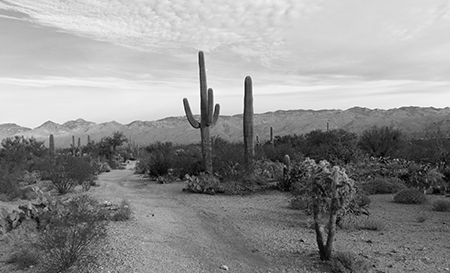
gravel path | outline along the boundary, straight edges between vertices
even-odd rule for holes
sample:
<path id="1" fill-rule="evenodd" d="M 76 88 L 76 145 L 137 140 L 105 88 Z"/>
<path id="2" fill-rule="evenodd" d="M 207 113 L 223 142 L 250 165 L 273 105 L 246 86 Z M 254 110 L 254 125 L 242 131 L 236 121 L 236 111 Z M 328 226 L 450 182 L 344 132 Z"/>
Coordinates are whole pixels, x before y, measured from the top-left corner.
<path id="1" fill-rule="evenodd" d="M 133 221 L 112 223 L 109 229 L 108 241 L 102 248 L 100 255 L 100 267 L 96 272 L 223 272 L 220 266 L 226 265 L 230 272 L 326 272 L 317 257 L 313 233 L 300 236 L 298 225 L 306 225 L 297 212 L 287 208 L 288 195 L 276 192 L 248 197 L 230 196 L 213 196 L 182 193 L 183 183 L 157 184 L 134 174 L 132 163 L 124 170 L 116 170 L 99 176 L 100 187 L 93 188 L 91 194 L 100 200 L 118 203 L 123 199 L 128 200 L 133 210 Z"/>
<path id="2" fill-rule="evenodd" d="M 197 272 L 225 272 L 220 266 L 226 265 L 229 272 L 330 272 L 326 265 L 319 261 L 315 235 L 303 213 L 288 208 L 290 194 L 274 191 L 246 196 L 199 195 L 182 192 L 184 183 L 158 184 L 134 174 L 134 162 L 124 170 L 116 170 L 100 175 L 98 179 L 100 186 L 92 188 L 88 193 L 103 202 L 119 203 L 124 199 L 130 203 L 133 213 L 132 220 L 124 222 L 111 222 L 108 228 L 108 236 L 98 252 L 99 263 L 90 272 L 106 273 Z M 384 223 L 385 227 L 380 230 L 337 230 L 334 251 L 351 251 L 370 261 L 374 266 L 373 273 L 390 272 L 450 272 L 449 244 L 450 224 L 450 213 L 431 211 L 431 203 L 436 200 L 450 200 L 441 196 L 428 196 L 429 203 L 422 205 L 405 205 L 392 203 L 393 195 L 371 196 L 370 216 L 369 220 Z M 0 264 L 0 272 L 35 273 L 33 269 L 24 271 L 17 271 L 10 265 Z M 8 252 L 0 243 L 0 262 L 7 256 Z M 22 202 L 18 201 L 11 203 L 0 203 L 1 206 L 12 207 Z M 418 216 L 425 216 L 425 221 L 418 221 Z M 81 272 L 75 267 L 71 272 Z"/>

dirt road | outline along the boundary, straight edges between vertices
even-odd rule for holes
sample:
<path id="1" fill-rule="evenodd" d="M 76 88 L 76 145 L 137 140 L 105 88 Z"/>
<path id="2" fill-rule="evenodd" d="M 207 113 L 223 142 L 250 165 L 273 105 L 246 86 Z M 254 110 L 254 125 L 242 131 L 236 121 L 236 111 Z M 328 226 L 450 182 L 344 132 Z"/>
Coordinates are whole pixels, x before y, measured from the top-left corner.
<path id="1" fill-rule="evenodd" d="M 102 249 L 100 255 L 101 265 L 100 272 L 223 272 L 224 264 L 232 272 L 324 272 L 317 260 L 312 252 L 314 245 L 313 236 L 301 239 L 295 227 L 305 224 L 298 216 L 297 212 L 287 209 L 287 196 L 281 193 L 273 192 L 250 197 L 214 196 L 182 193 L 183 183 L 157 184 L 133 174 L 134 163 L 127 165 L 126 170 L 114 170 L 99 176 L 100 187 L 95 187 L 90 193 L 101 201 L 118 203 L 123 199 L 128 200 L 134 213 L 132 221 L 112 223 L 109 231 L 108 242 Z"/>

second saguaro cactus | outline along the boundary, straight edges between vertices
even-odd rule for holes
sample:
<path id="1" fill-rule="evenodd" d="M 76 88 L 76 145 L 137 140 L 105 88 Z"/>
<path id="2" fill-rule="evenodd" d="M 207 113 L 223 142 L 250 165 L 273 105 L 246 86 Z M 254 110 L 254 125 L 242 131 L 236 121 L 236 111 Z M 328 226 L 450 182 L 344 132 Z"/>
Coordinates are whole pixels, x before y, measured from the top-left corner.
<path id="1" fill-rule="evenodd" d="M 53 134 L 50 134 L 49 139 L 49 152 L 51 156 L 54 156 L 55 155 L 55 151 L 54 136 Z"/>
<path id="2" fill-rule="evenodd" d="M 244 108 L 243 123 L 244 145 L 244 149 L 245 149 L 244 153 L 245 163 L 247 171 L 250 172 L 253 170 L 253 160 L 255 152 L 254 147 L 255 147 L 254 138 L 254 132 L 253 128 L 254 124 L 253 117 L 254 114 L 253 103 L 252 80 L 250 76 L 246 76 L 244 83 Z"/>
<path id="3" fill-rule="evenodd" d="M 218 104 L 214 105 L 213 91 L 211 88 L 207 89 L 206 71 L 204 58 L 204 54 L 201 50 L 198 54 L 199 64 L 200 92 L 200 107 L 201 112 L 200 121 L 197 121 L 192 113 L 188 99 L 184 97 L 183 101 L 186 117 L 193 128 L 200 129 L 201 135 L 202 159 L 203 165 L 206 173 L 213 174 L 212 161 L 212 149 L 210 135 L 210 130 L 216 123 L 218 119 L 220 111 L 220 105 Z"/>

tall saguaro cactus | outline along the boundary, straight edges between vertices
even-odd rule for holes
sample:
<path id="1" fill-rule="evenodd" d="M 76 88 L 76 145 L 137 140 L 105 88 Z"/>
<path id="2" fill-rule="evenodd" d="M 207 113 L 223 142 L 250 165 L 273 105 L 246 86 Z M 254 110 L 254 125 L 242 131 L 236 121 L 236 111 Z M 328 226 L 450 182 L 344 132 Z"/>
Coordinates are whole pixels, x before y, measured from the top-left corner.
<path id="1" fill-rule="evenodd" d="M 250 76 L 246 76 L 244 83 L 244 105 L 243 126 L 244 140 L 244 144 L 245 154 L 244 152 L 245 160 L 245 164 L 248 172 L 251 172 L 253 169 L 253 159 L 255 151 L 254 149 L 255 145 L 254 140 L 254 132 L 253 128 L 254 124 L 253 117 L 254 113 L 253 106 L 252 80 Z"/>
<path id="2" fill-rule="evenodd" d="M 188 99 L 184 97 L 183 101 L 186 117 L 193 128 L 200 129 L 201 135 L 202 159 L 203 165 L 206 173 L 213 174 L 212 161 L 212 149 L 210 135 L 210 130 L 216 123 L 218 119 L 220 111 L 220 105 L 218 104 L 214 105 L 213 90 L 207 87 L 206 71 L 205 66 L 204 55 L 202 51 L 198 52 L 199 64 L 200 92 L 200 109 L 201 111 L 200 122 L 195 119 L 190 107 Z"/>

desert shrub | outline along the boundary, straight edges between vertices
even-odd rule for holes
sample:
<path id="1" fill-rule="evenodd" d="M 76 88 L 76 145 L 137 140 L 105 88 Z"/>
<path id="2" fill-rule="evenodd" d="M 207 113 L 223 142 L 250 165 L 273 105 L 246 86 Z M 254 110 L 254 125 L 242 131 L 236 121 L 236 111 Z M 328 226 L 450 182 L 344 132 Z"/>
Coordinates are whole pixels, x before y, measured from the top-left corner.
<path id="1" fill-rule="evenodd" d="M 221 138 L 215 138 L 212 143 L 213 147 L 213 170 L 215 174 L 222 182 L 235 181 L 239 181 L 245 173 L 244 166 L 244 148 L 243 143 L 232 143 L 225 140 Z"/>
<path id="2" fill-rule="evenodd" d="M 39 254 L 35 248 L 34 244 L 36 233 L 36 223 L 29 219 L 21 222 L 21 224 L 14 229 L 4 235 L 2 244 L 8 247 L 9 251 L 7 251 L 8 255 L 5 261 L 7 263 L 16 265 L 17 269 L 27 269 L 31 266 L 38 265 L 40 258 Z"/>
<path id="3" fill-rule="evenodd" d="M 385 223 L 379 220 L 369 219 L 367 219 L 360 225 L 360 229 L 362 229 L 374 231 L 380 231 L 385 229 Z"/>
<path id="4" fill-rule="evenodd" d="M 395 195 L 393 200 L 397 203 L 408 204 L 421 204 L 425 202 L 426 198 L 425 194 L 421 191 L 414 189 L 407 189 L 399 192 Z"/>
<path id="5" fill-rule="evenodd" d="M 20 188 L 18 182 L 19 172 L 9 171 L 6 167 L 5 169 L 0 158 L 0 194 L 4 194 L 6 196 L 10 199 L 13 199 L 20 196 L 21 194 Z"/>
<path id="6" fill-rule="evenodd" d="M 432 210 L 434 211 L 443 212 L 449 212 L 450 210 L 450 201 L 442 200 L 438 200 L 434 202 L 433 202 L 432 206 Z"/>
<path id="7" fill-rule="evenodd" d="M 126 200 L 122 200 L 117 209 L 113 213 L 112 212 L 108 218 L 113 221 L 126 221 L 130 219 L 131 217 L 132 211 L 129 202 Z"/>
<path id="8" fill-rule="evenodd" d="M 370 155 L 376 157 L 386 157 L 393 156 L 400 149 L 404 142 L 402 132 L 398 129 L 391 127 L 386 126 L 382 127 L 377 127 L 375 126 L 371 128 L 364 131 L 361 135 L 359 141 L 359 147 L 364 151 Z"/>
<path id="9" fill-rule="evenodd" d="M 355 198 L 355 200 L 358 206 L 361 207 L 367 207 L 371 204 L 371 200 L 367 195 L 360 193 Z"/>
<path id="10" fill-rule="evenodd" d="M 136 172 L 142 174 L 147 174 L 151 176 L 156 177 L 162 176 L 168 174 L 170 169 L 173 168 L 173 162 L 174 150 L 171 142 L 155 142 L 145 147 L 145 153 L 142 157 L 137 164 L 136 168 Z"/>
<path id="11" fill-rule="evenodd" d="M 1 143 L 2 147 L 0 150 L 0 157 L 9 171 L 18 170 L 22 171 L 24 170 L 33 171 L 34 165 L 36 158 L 42 157 L 46 154 L 47 150 L 44 145 L 44 142 L 38 141 L 34 138 L 28 138 L 16 136 L 13 138 L 9 138 L 3 139 Z"/>
<path id="12" fill-rule="evenodd" d="M 371 266 L 368 262 L 357 255 L 351 252 L 337 252 L 332 258 L 330 262 L 331 270 L 334 273 L 361 273 L 370 272 Z"/>
<path id="13" fill-rule="evenodd" d="M 357 145 L 358 136 L 354 133 L 348 132 L 342 129 L 334 129 L 328 131 L 314 130 L 305 135 L 306 146 L 304 151 L 305 155 L 316 160 L 326 160 L 334 164 L 345 164 L 357 160 L 360 156 L 360 152 Z"/>
<path id="14" fill-rule="evenodd" d="M 106 228 L 105 213 L 100 207 L 96 200 L 85 195 L 75 197 L 55 211 L 49 211 L 49 222 L 40 233 L 36 245 L 39 250 L 44 254 L 43 265 L 47 272 L 58 272 L 65 271 L 73 265 L 81 261 L 93 261 L 96 257 L 91 255 L 92 248 L 96 246 L 100 240 L 106 236 Z"/>
<path id="15" fill-rule="evenodd" d="M 306 198 L 303 196 L 295 196 L 291 198 L 289 207 L 296 210 L 301 210 L 308 211 L 308 213 L 309 215 L 311 210 L 310 206 L 311 202 L 309 199 L 310 198 Z"/>
<path id="16" fill-rule="evenodd" d="M 166 175 L 169 173 L 169 169 L 171 169 L 172 163 L 170 154 L 159 153 L 155 153 L 155 154 L 150 155 L 149 162 L 148 171 L 149 169 L 149 175 L 155 177 Z"/>
<path id="17" fill-rule="evenodd" d="M 31 172 L 25 170 L 21 178 L 19 179 L 26 185 L 31 185 L 36 183 L 40 181 L 41 180 L 41 176 L 39 171 L 35 170 Z"/>
<path id="18" fill-rule="evenodd" d="M 40 260 L 40 256 L 39 255 L 36 251 L 35 249 L 29 247 L 27 248 L 21 248 L 15 251 L 7 258 L 5 262 L 8 264 L 15 264 L 19 270 L 27 269 L 31 266 L 34 266 L 38 264 Z"/>
<path id="19" fill-rule="evenodd" d="M 413 162 L 409 164 L 406 174 L 405 172 L 400 178 L 405 181 L 406 185 L 410 187 L 425 189 L 436 186 L 441 186 L 445 184 L 443 179 L 444 175 L 439 172 L 439 170 L 428 165 L 418 164 Z"/>
<path id="20" fill-rule="evenodd" d="M 52 183 L 59 194 L 65 194 L 73 190 L 76 185 L 81 184 L 87 180 L 90 184 L 92 180 L 93 182 L 95 170 L 88 161 L 82 158 L 70 156 L 71 155 L 61 155 L 53 158 L 49 157 L 42 165 L 41 169 L 42 168 L 45 175 Z"/>
<path id="21" fill-rule="evenodd" d="M 275 141 L 274 145 L 270 144 L 266 144 L 262 146 L 262 152 L 264 157 L 271 161 L 276 162 L 283 162 L 283 159 L 286 154 L 289 155 L 292 160 L 301 161 L 304 159 L 301 153 L 297 150 L 289 143 L 280 143 L 279 141 Z"/>
<path id="22" fill-rule="evenodd" d="M 362 187 L 365 193 L 370 195 L 377 194 L 391 194 L 407 188 L 402 182 L 400 179 L 396 178 L 384 178 L 378 177 L 380 178 L 376 178 L 372 181 L 365 183 Z"/>
<path id="23" fill-rule="evenodd" d="M 181 180 L 186 174 L 191 176 L 194 175 L 194 176 L 198 175 L 202 172 L 204 172 L 204 168 L 202 164 L 202 160 L 201 149 L 198 145 L 189 145 L 184 147 L 180 147 L 175 150 L 175 154 L 173 157 L 173 163 L 174 175 L 178 176 Z"/>

